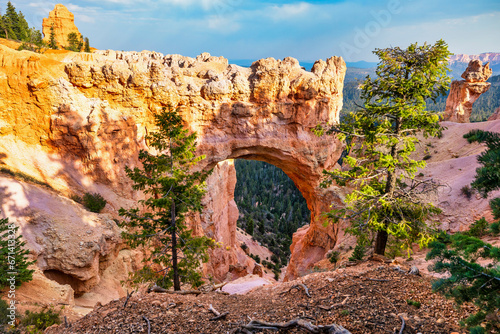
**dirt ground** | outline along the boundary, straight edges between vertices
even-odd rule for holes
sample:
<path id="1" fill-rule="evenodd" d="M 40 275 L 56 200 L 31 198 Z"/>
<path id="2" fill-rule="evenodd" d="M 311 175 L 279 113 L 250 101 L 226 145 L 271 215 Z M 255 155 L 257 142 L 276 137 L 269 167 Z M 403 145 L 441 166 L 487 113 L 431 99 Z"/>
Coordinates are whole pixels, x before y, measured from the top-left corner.
<path id="1" fill-rule="evenodd" d="M 97 306 L 95 310 L 83 318 L 73 323 L 67 329 L 64 325 L 47 329 L 46 334 L 73 333 L 148 333 L 148 320 L 151 326 L 150 333 L 238 333 L 242 326 L 248 324 L 252 320 L 264 320 L 270 322 L 285 322 L 300 318 L 314 325 L 328 325 L 333 323 L 343 326 L 352 333 L 400 333 L 403 318 L 405 322 L 403 333 L 440 333 L 465 332 L 459 325 L 459 321 L 475 311 L 474 306 L 467 304 L 458 309 L 453 301 L 431 291 L 430 277 L 409 274 L 404 266 L 372 261 L 366 261 L 355 266 L 310 274 L 292 282 L 280 283 L 259 287 L 244 295 L 226 295 L 214 292 L 204 294 L 184 296 L 156 293 L 139 292 L 133 295 L 124 308 L 125 297 L 103 306 Z M 221 313 L 229 312 L 225 318 L 218 320 L 209 320 L 216 316 L 208 310 L 210 305 Z M 305 333 L 304 329 L 295 328 L 287 331 L 282 330 L 277 333 Z M 307 286 L 310 298 L 302 287 L 291 288 L 301 283 Z M 251 331 L 251 333 L 276 333 L 270 330 Z M 421 303 L 419 307 L 409 304 L 408 301 Z"/>

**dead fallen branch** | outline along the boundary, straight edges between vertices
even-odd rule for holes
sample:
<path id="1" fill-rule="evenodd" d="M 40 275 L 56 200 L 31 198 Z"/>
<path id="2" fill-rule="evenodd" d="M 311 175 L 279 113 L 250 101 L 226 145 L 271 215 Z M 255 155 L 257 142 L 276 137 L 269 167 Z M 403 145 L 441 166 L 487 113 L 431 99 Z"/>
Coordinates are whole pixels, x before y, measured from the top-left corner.
<path id="1" fill-rule="evenodd" d="M 150 321 L 147 317 L 143 316 L 143 318 L 147 323 L 148 329 L 147 333 L 150 334 L 151 334 L 151 326 Z"/>
<path id="2" fill-rule="evenodd" d="M 242 331 L 246 330 L 251 332 L 252 331 L 260 331 L 265 329 L 274 330 L 284 329 L 288 329 L 296 327 L 304 329 L 311 333 L 318 333 L 341 334 L 352 334 L 342 326 L 336 324 L 326 325 L 314 325 L 309 322 L 302 319 L 295 319 L 284 323 L 276 323 L 268 322 L 260 320 L 251 320 L 248 324 L 241 327 Z"/>
<path id="3" fill-rule="evenodd" d="M 417 268 L 414 264 L 410 269 L 408 273 L 412 275 L 415 275 L 420 276 L 420 273 L 418 267 Z"/>
<path id="4" fill-rule="evenodd" d="M 318 306 L 317 307 L 323 310 L 329 311 L 337 307 L 341 306 L 345 306 L 346 303 L 349 298 L 350 297 L 346 297 L 342 302 L 334 304 L 329 307 L 320 305 Z"/>
<path id="5" fill-rule="evenodd" d="M 209 306 L 209 311 L 211 311 L 216 317 L 209 319 L 210 321 L 214 321 L 222 319 L 226 317 L 229 313 L 230 312 L 225 312 L 221 314 L 222 313 L 218 312 L 215 308 L 214 309 L 211 303 Z"/>
<path id="6" fill-rule="evenodd" d="M 311 298 L 311 295 L 309 294 L 309 290 L 307 286 L 304 284 L 300 283 L 293 286 L 288 290 L 281 293 L 281 295 L 282 295 L 289 292 L 294 289 L 297 289 L 302 288 L 307 296 L 310 298 Z"/>
<path id="7" fill-rule="evenodd" d="M 127 296 L 125 301 L 123 305 L 123 307 L 124 309 L 127 305 L 130 298 L 133 294 L 135 291 L 135 290 L 130 293 L 127 291 Z"/>
<path id="8" fill-rule="evenodd" d="M 215 291 L 222 291 L 222 287 L 223 287 L 229 282 L 222 282 L 224 283 L 216 284 L 206 284 L 198 288 L 198 289 L 204 293 L 207 293 Z"/>
<path id="9" fill-rule="evenodd" d="M 403 334 L 403 333 L 405 326 L 405 321 L 403 317 L 404 316 L 400 316 L 401 320 L 402 320 L 402 324 L 401 328 L 399 332 L 399 334 Z"/>
<path id="10" fill-rule="evenodd" d="M 184 290 L 174 291 L 165 289 L 156 285 L 154 285 L 148 289 L 148 293 L 152 292 L 161 293 L 174 294 L 183 295 L 187 295 L 191 294 L 198 295 L 202 293 L 201 291 L 195 290 Z"/>

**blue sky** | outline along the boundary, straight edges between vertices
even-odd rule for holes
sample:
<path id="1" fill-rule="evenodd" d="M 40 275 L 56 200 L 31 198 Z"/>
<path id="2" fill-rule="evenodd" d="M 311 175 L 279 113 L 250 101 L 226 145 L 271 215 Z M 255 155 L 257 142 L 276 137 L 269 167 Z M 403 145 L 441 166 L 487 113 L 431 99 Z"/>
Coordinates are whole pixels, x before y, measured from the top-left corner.
<path id="1" fill-rule="evenodd" d="M 377 61 L 371 50 L 393 46 L 405 46 L 414 42 L 427 42 L 432 43 L 441 38 L 447 42 L 451 52 L 474 54 L 485 52 L 500 52 L 500 0 L 385 0 L 334 1 L 200 0 L 97 0 L 77 1 L 60 1 L 75 14 L 75 23 L 83 35 L 90 38 L 91 46 L 101 49 L 128 50 L 152 50 L 168 54 L 181 54 L 187 56 L 195 56 L 203 52 L 232 59 L 256 59 L 268 57 L 281 58 L 291 56 L 303 61 L 311 61 L 328 58 L 334 55 L 341 56 L 347 61 Z M 30 0 L 11 1 L 16 8 L 24 13 L 30 25 L 41 28 L 42 18 L 47 16 L 57 2 Z"/>

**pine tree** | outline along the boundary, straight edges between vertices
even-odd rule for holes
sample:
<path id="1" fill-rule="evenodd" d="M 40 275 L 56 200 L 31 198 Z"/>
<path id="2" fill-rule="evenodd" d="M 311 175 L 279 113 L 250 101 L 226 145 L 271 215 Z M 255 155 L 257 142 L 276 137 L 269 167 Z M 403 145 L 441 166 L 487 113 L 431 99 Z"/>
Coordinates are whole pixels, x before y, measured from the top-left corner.
<path id="1" fill-rule="evenodd" d="M 84 52 L 89 53 L 91 52 L 89 41 L 89 38 L 87 37 L 85 37 L 84 42 L 85 40 Z"/>
<path id="2" fill-rule="evenodd" d="M 125 169 L 134 184 L 133 189 L 143 191 L 147 199 L 139 201 L 143 208 L 120 209 L 119 213 L 128 219 L 120 225 L 125 227 L 129 230 L 123 233 L 124 238 L 131 247 L 141 246 L 152 247 L 151 255 L 146 257 L 146 267 L 140 274 L 150 274 L 157 284 L 168 288 L 172 286 L 179 291 L 181 281 L 197 286 L 202 283 L 201 275 L 197 270 L 200 260 L 204 262 L 208 261 L 207 248 L 213 241 L 205 237 L 193 237 L 185 222 L 185 217 L 191 212 L 201 212 L 202 208 L 201 200 L 205 192 L 204 182 L 209 173 L 203 172 L 194 172 L 190 169 L 204 157 L 195 157 L 196 141 L 196 133 L 189 134 L 182 126 L 182 119 L 176 111 L 165 109 L 154 118 L 159 129 L 146 137 L 152 150 L 156 150 L 155 154 L 141 149 L 139 156 L 143 168 Z"/>
<path id="3" fill-rule="evenodd" d="M 458 304 L 469 301 L 475 303 L 479 309 L 477 313 L 472 315 L 465 321 L 471 333 L 500 332 L 500 320 L 498 316 L 500 305 L 500 249 L 482 241 L 474 236 L 483 234 L 486 229 L 487 223 L 483 218 L 474 223 L 467 233 L 457 233 L 451 237 L 451 243 L 449 249 L 444 241 L 431 243 L 431 252 L 427 253 L 427 259 L 437 259 L 433 270 L 439 272 L 448 272 L 451 276 L 445 279 L 438 280 L 433 286 L 434 290 L 442 292 L 448 296 L 453 297 Z M 471 185 L 485 197 L 492 191 L 500 189 L 500 134 L 479 130 L 473 130 L 463 136 L 470 142 L 486 143 L 487 150 L 478 157 L 478 161 L 482 166 L 477 169 L 475 179 Z M 500 198 L 495 198 L 489 202 L 496 220 L 500 218 Z M 483 266 L 477 263 L 478 258 L 482 258 Z"/>
<path id="4" fill-rule="evenodd" d="M 10 18 L 6 15 L 5 15 L 1 17 L 4 36 L 7 39 L 11 39 L 15 40 L 18 38 L 17 37 L 13 29 L 13 24 Z"/>
<path id="5" fill-rule="evenodd" d="M 460 233 L 451 236 L 451 244 L 448 249 L 445 243 L 436 241 L 430 244 L 431 251 L 427 255 L 427 260 L 433 259 L 437 260 L 432 269 L 437 272 L 450 273 L 448 278 L 440 279 L 433 284 L 433 289 L 455 299 L 458 304 L 465 302 L 474 302 L 480 310 L 465 320 L 472 333 L 493 333 L 493 329 L 500 330 L 500 322 L 498 316 L 500 308 L 500 268 L 499 264 L 500 258 L 500 248 L 484 242 L 479 239 Z M 476 262 L 478 258 L 489 263 L 482 266 Z M 480 325 L 484 323 L 484 328 Z"/>
<path id="6" fill-rule="evenodd" d="M 30 252 L 24 249 L 25 242 L 21 240 L 21 236 L 16 236 L 18 231 L 19 227 L 12 223 L 9 224 L 8 219 L 0 219 L 0 290 L 10 286 L 13 281 L 15 286 L 20 286 L 22 282 L 26 282 L 31 281 L 34 270 L 29 270 L 28 266 L 35 263 L 27 260 L 27 256 Z"/>
<path id="7" fill-rule="evenodd" d="M 57 43 L 55 37 L 54 26 L 52 23 L 50 30 L 50 36 L 49 43 L 48 45 L 50 49 L 58 49 Z"/>
<path id="8" fill-rule="evenodd" d="M 69 50 L 76 52 L 80 52 L 83 44 L 81 41 L 81 39 L 76 32 L 72 32 L 67 35 L 67 44 L 66 49 Z"/>
<path id="9" fill-rule="evenodd" d="M 492 191 L 500 189 L 500 134 L 481 130 L 473 130 L 463 136 L 471 143 L 474 142 L 485 143 L 488 149 L 478 157 L 478 162 L 483 166 L 476 170 L 476 174 L 474 182 L 471 184 L 474 189 L 478 190 L 483 197 L 487 197 L 487 194 Z"/>
<path id="10" fill-rule="evenodd" d="M 436 207 L 420 200 L 418 193 L 433 186 L 432 181 L 417 181 L 413 178 L 418 168 L 424 168 L 425 162 L 412 159 L 409 155 L 415 151 L 415 145 L 418 141 L 416 134 L 421 132 L 425 136 L 436 136 L 440 131 L 438 116 L 425 110 L 425 100 L 429 98 L 433 99 L 446 92 L 449 84 L 446 65 L 449 54 L 445 41 L 440 40 L 434 45 L 422 45 L 412 44 L 405 50 L 398 47 L 383 49 L 376 49 L 375 53 L 380 59 L 376 72 L 377 78 L 367 77 L 361 87 L 364 104 L 357 112 L 348 114 L 343 122 L 330 128 L 327 133 L 336 133 L 339 139 L 345 140 L 347 156 L 342 160 L 349 168 L 324 172 L 329 176 L 322 185 L 328 187 L 334 182 L 341 186 L 349 186 L 354 189 L 346 198 L 346 207 L 332 210 L 328 215 L 335 223 L 342 219 L 349 219 L 352 223 L 352 228 L 347 232 L 358 235 L 376 232 L 375 253 L 384 254 L 389 233 L 403 241 L 409 253 L 414 242 L 424 246 L 432 239 L 432 234 L 426 222 L 431 216 L 439 211 Z M 324 129 L 318 128 L 318 134 L 322 134 Z"/>
<path id="11" fill-rule="evenodd" d="M 30 28 L 22 12 L 20 11 L 19 11 L 18 15 L 17 30 L 16 28 L 17 34 L 17 38 L 21 41 L 29 42 L 29 32 Z"/>
<path id="12" fill-rule="evenodd" d="M 8 19 L 9 23 L 10 21 L 11 32 L 9 32 L 9 38 L 15 40 L 19 40 L 19 38 L 18 34 L 20 33 L 19 28 L 19 18 L 15 8 L 10 1 L 7 4 L 6 13 L 4 16 Z"/>

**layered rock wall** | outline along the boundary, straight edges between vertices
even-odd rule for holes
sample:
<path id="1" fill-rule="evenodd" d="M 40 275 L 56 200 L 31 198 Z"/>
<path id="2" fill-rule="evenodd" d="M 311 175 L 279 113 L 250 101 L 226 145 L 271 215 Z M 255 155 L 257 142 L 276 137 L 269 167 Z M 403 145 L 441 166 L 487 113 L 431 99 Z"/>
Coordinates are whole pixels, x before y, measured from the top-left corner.
<path id="1" fill-rule="evenodd" d="M 466 70 L 462 75 L 463 80 L 454 80 L 451 84 L 449 95 L 446 102 L 446 106 L 443 120 L 448 121 L 462 123 L 468 123 L 472 110 L 473 103 L 484 93 L 488 90 L 491 84 L 486 82 L 492 74 L 492 71 L 489 66 L 489 63 L 483 66 L 481 60 L 471 60 Z"/>
<path id="2" fill-rule="evenodd" d="M 67 46 L 68 44 L 67 38 L 69 33 L 76 33 L 81 39 L 81 35 L 79 31 L 74 22 L 74 16 L 65 6 L 61 4 L 57 4 L 54 9 L 49 13 L 49 17 L 43 19 L 42 26 L 42 31 L 44 36 L 43 40 L 48 43 L 50 42 L 51 30 L 53 26 L 55 40 L 58 46 L 61 47 Z"/>

